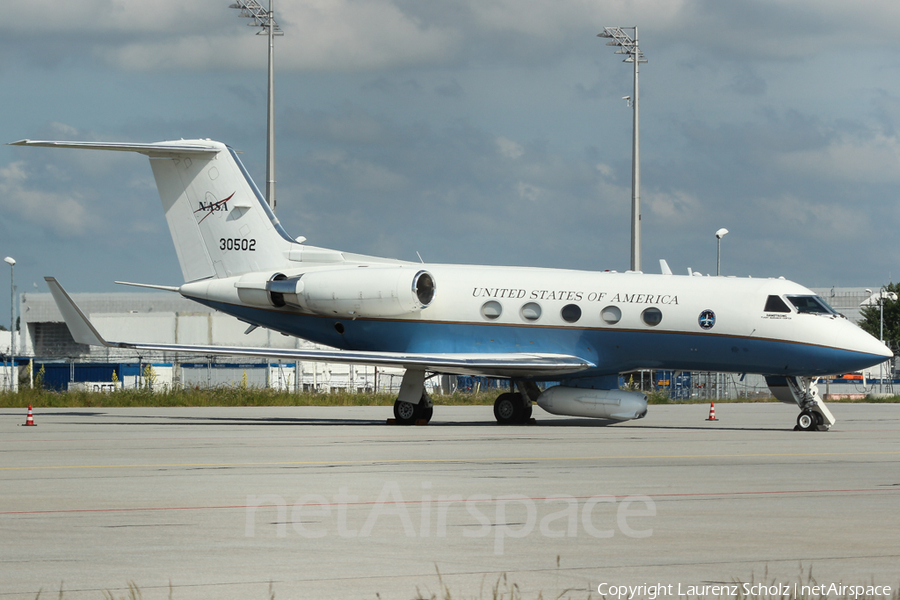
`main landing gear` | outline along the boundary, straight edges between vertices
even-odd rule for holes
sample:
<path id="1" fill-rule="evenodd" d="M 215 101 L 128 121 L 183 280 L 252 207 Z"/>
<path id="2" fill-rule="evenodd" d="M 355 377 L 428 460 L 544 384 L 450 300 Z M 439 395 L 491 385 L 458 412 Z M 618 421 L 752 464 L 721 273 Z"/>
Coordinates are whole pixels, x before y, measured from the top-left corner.
<path id="1" fill-rule="evenodd" d="M 408 369 L 404 374 L 399 394 L 393 408 L 396 423 L 402 425 L 412 425 L 422 421 L 429 422 L 433 415 L 434 408 L 432 400 L 424 391 L 425 371 Z M 517 391 L 512 391 L 501 394 L 494 402 L 494 415 L 498 423 L 502 425 L 525 424 L 531 422 L 533 403 L 541 393 L 536 384 L 516 381 Z"/>
<path id="2" fill-rule="evenodd" d="M 423 419 L 426 423 L 430 421 L 433 415 L 433 403 L 428 395 L 423 393 L 419 402 L 415 404 L 399 400 L 395 401 L 393 409 L 395 419 L 398 424 L 405 425 L 410 425 L 414 424 Z"/>
<path id="3" fill-rule="evenodd" d="M 408 369 L 404 374 L 399 395 L 394 404 L 393 412 L 397 423 L 403 425 L 411 425 L 423 420 L 428 423 L 433 415 L 433 403 L 430 397 L 424 392 L 425 371 Z"/>
<path id="4" fill-rule="evenodd" d="M 531 421 L 533 404 L 532 400 L 540 394 L 540 391 L 534 383 L 516 382 L 517 391 L 502 393 L 494 402 L 494 417 L 500 425 L 526 424 Z"/>

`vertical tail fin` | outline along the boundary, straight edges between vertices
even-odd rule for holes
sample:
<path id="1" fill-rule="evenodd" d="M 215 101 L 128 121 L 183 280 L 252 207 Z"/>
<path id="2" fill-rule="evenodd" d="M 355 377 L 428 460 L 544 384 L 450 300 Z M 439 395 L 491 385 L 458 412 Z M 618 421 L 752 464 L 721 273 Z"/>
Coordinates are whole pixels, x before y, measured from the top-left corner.
<path id="1" fill-rule="evenodd" d="M 197 156 L 151 156 L 151 164 L 185 280 L 190 281 L 212 277 L 223 277 L 282 266 L 291 243 L 232 150 L 218 142 L 207 142 L 217 151 Z"/>
<path id="2" fill-rule="evenodd" d="M 129 151 L 146 154 L 149 158 L 184 278 L 186 282 L 215 277 L 225 277 L 282 266 L 293 243 L 278 222 L 232 149 L 219 142 L 204 140 L 186 140 L 148 144 L 75 142 L 53 142 L 22 140 L 14 145 Z"/>

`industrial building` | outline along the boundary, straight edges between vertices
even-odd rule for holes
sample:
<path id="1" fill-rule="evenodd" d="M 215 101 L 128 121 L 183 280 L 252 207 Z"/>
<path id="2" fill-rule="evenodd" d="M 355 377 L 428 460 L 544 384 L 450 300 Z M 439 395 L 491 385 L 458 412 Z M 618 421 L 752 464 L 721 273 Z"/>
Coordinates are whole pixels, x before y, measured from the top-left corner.
<path id="1" fill-rule="evenodd" d="M 45 366 L 44 381 L 50 388 L 67 389 L 71 383 L 104 389 L 108 386 L 155 386 L 161 389 L 173 385 L 208 387 L 239 385 L 295 390 L 398 390 L 403 370 L 299 361 L 277 362 L 162 352 L 145 354 L 123 349 L 86 346 L 75 343 L 50 293 L 23 293 L 19 298 L 21 333 L 17 348 L 20 378 L 24 378 L 25 358 L 34 358 L 33 371 Z M 269 347 L 285 349 L 318 347 L 310 342 L 261 328 L 250 331 L 246 323 L 172 293 L 146 292 L 138 293 L 71 294 L 105 339 L 154 343 Z"/>

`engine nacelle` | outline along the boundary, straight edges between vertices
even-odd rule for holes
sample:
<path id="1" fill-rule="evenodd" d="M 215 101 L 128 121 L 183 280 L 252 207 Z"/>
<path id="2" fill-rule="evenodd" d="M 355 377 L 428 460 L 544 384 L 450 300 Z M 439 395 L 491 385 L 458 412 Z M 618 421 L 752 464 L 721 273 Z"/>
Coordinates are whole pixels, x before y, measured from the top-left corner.
<path id="1" fill-rule="evenodd" d="M 273 274 L 266 282 L 248 280 L 237 283 L 239 295 L 243 302 L 281 307 L 287 306 L 297 307 L 314 313 L 352 318 L 361 317 L 394 317 L 422 310 L 430 305 L 434 299 L 435 285 L 433 276 L 428 271 L 402 266 L 361 266 L 349 268 L 333 268 L 317 270 L 290 277 L 280 273 Z"/>
<path id="2" fill-rule="evenodd" d="M 556 386 L 544 391 L 537 399 L 537 404 L 543 409 L 552 414 L 560 415 L 608 419 L 620 421 L 642 418 L 647 414 L 647 399 L 644 393 L 619 390 L 603 390 Z"/>

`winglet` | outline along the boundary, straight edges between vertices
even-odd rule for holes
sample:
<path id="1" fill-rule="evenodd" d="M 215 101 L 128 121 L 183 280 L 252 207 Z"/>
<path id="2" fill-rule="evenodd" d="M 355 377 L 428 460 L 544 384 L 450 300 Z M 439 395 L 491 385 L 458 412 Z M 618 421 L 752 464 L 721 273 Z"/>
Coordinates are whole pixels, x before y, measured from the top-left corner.
<path id="1" fill-rule="evenodd" d="M 111 347 L 112 345 L 106 342 L 77 305 L 54 277 L 45 277 L 46 282 L 55 301 L 73 338 L 77 343 L 90 345 Z"/>

